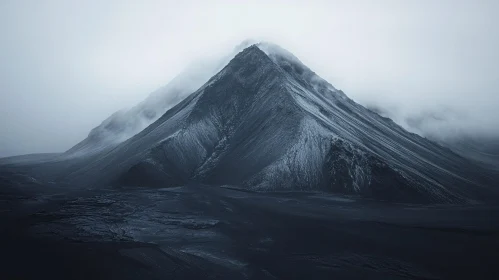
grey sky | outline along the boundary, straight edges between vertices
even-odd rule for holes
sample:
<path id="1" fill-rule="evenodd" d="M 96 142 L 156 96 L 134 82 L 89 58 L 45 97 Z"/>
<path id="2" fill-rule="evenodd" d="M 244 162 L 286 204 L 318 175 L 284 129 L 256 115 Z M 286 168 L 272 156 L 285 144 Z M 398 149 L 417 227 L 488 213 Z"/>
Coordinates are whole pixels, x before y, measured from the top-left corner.
<path id="1" fill-rule="evenodd" d="M 134 105 L 160 86 L 165 84 L 196 58 L 225 54 L 246 38 L 264 39 L 278 44 L 292 52 L 311 68 L 355 100 L 363 104 L 384 107 L 393 118 L 404 125 L 407 116 L 420 116 L 430 112 L 445 115 L 435 118 L 437 122 L 424 125 L 425 130 L 451 135 L 467 133 L 489 136 L 499 135 L 499 6 L 499 1 L 420 0 L 395 1 L 138 1 L 126 0 L 106 1 L 98 0 L 76 1 L 0 0 L 0 156 L 28 153 L 64 151 L 85 137 L 91 129 L 116 110 Z"/>

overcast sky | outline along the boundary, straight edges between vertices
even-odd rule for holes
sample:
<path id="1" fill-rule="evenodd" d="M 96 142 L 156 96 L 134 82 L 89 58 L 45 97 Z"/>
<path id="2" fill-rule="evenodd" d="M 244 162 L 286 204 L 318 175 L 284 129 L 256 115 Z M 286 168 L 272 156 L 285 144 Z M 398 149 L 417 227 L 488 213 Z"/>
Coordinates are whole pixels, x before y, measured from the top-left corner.
<path id="1" fill-rule="evenodd" d="M 276 43 L 292 52 L 313 70 L 358 102 L 385 108 L 401 124 L 409 116 L 420 116 L 430 112 L 438 125 L 427 125 L 429 130 L 493 136 L 499 134 L 499 1 L 460 0 L 325 1 L 188 1 L 88 0 L 84 1 L 0 0 L 0 156 L 39 152 L 53 152 L 64 151 L 85 137 L 91 129 L 116 110 L 134 105 L 155 89 L 165 84 L 196 58 L 223 54 L 247 38 L 262 39 Z"/>

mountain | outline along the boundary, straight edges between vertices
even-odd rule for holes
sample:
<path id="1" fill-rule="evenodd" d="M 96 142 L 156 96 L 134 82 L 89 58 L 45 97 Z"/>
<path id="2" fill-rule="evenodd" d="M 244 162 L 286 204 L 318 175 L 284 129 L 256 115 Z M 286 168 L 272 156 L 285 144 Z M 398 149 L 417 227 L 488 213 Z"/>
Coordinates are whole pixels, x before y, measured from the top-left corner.
<path id="1" fill-rule="evenodd" d="M 248 47 L 239 53 L 219 72 L 206 83 L 136 135 L 93 157 L 64 177 L 69 183 L 88 186 L 113 185 L 141 187 L 165 187 L 182 185 L 193 181 L 215 185 L 231 185 L 259 191 L 282 190 L 311 190 L 355 194 L 383 200 L 415 202 L 449 202 L 483 200 L 489 198 L 492 191 L 488 186 L 490 179 L 480 168 L 449 150 L 415 134 L 409 133 L 389 119 L 380 116 L 356 103 L 317 75 L 286 50 L 272 44 L 260 43 Z"/>

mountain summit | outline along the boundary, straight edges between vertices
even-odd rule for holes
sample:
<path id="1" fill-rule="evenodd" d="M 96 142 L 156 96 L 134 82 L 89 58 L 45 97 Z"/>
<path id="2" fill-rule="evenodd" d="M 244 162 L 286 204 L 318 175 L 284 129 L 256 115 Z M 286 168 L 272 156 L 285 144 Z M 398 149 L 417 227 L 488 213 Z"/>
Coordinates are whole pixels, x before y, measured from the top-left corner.
<path id="1" fill-rule="evenodd" d="M 67 176 L 70 181 L 88 185 L 102 185 L 106 184 L 151 187 L 165 187 L 182 185 L 192 181 L 215 185 L 231 185 L 258 191 L 285 190 L 305 190 L 335 192 L 360 195 L 384 200 L 422 202 L 449 202 L 482 199 L 487 190 L 480 185 L 479 174 L 471 163 L 437 144 L 404 130 L 389 119 L 380 116 L 356 103 L 313 72 L 290 53 L 275 45 L 262 43 L 249 46 L 240 52 L 220 71 L 199 88 L 139 133 L 109 150 L 91 158 L 85 165 Z"/>

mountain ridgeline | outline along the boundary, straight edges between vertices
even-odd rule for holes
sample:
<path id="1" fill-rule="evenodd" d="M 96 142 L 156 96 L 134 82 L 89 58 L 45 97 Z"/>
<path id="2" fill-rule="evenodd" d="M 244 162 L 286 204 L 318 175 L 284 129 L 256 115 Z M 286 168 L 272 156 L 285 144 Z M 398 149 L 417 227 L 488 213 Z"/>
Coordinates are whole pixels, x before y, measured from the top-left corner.
<path id="1" fill-rule="evenodd" d="M 258 191 L 316 191 L 341 193 L 388 201 L 405 202 L 463 202 L 486 201 L 496 193 L 486 172 L 448 149 L 417 135 L 408 132 L 393 122 L 359 105 L 317 75 L 286 50 L 272 44 L 258 43 L 243 49 L 223 68 L 198 89 L 188 95 L 181 88 L 184 99 L 161 116 L 155 116 L 161 109 L 155 109 L 146 119 L 155 121 L 128 139 L 118 137 L 123 129 L 119 125 L 115 130 L 110 121 L 107 138 L 116 138 L 104 146 L 90 137 L 71 149 L 62 160 L 64 166 L 56 177 L 71 185 L 89 186 L 166 187 L 179 186 L 194 182 L 210 185 L 227 185 Z M 131 123 L 131 131 L 137 128 L 135 114 L 147 114 L 147 103 L 155 108 L 165 106 L 148 102 L 120 117 L 120 123 Z M 90 136 L 98 134 L 99 127 Z"/>

